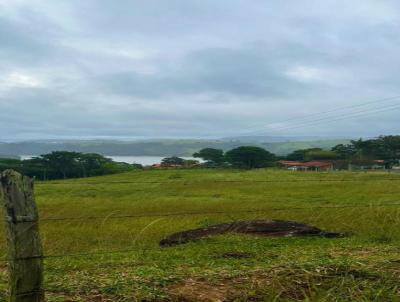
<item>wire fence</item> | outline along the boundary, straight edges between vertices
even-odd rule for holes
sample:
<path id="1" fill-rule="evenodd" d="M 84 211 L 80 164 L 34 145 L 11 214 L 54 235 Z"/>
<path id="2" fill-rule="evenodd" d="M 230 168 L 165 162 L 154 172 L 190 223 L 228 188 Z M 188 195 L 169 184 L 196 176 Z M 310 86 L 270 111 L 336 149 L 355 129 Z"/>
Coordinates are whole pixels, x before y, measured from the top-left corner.
<path id="1" fill-rule="evenodd" d="M 213 215 L 228 215 L 264 213 L 274 211 L 309 211 L 325 209 L 329 210 L 338 209 L 346 209 L 351 208 L 355 209 L 362 208 L 368 208 L 372 209 L 388 207 L 400 207 L 400 201 L 387 202 L 379 204 L 346 204 L 335 206 L 324 206 L 302 207 L 288 207 L 235 211 L 215 211 L 193 212 L 169 213 L 156 213 L 141 215 L 100 216 L 72 217 L 44 218 L 39 221 L 82 221 L 106 219 L 129 219 L 153 217 L 178 217 L 182 216 Z M 107 251 L 85 252 L 42 255 L 41 255 L 12 259 L 0 259 L 0 262 L 21 261 L 32 259 L 50 259 L 59 258 L 82 257 L 118 254 L 132 253 L 140 251 L 158 251 L 154 246 L 153 248 L 135 247 L 137 248 Z M 208 242 L 207 244 L 225 245 L 229 243 L 224 241 L 225 242 Z M 230 242 L 234 244 L 238 242 Z"/>
<path id="2" fill-rule="evenodd" d="M 75 217 L 63 217 L 43 218 L 39 221 L 63 221 L 86 220 L 119 219 L 139 218 L 156 217 L 169 217 L 186 216 L 209 215 L 231 215 L 238 214 L 259 213 L 263 213 L 273 211 L 294 211 L 328 209 L 358 208 L 376 208 L 383 207 L 400 206 L 400 201 L 397 200 L 392 202 L 387 203 L 375 204 L 362 204 L 364 205 L 349 204 L 334 206 L 324 206 L 302 207 L 291 207 L 271 208 L 250 210 L 232 211 L 216 211 L 194 212 L 166 213 L 156 213 L 132 215 L 118 215 L 114 216 L 110 215 L 106 216 L 97 216 Z"/>
<path id="3" fill-rule="evenodd" d="M 342 202 L 337 205 L 321 205 L 302 207 L 277 207 L 250 209 L 234 210 L 211 210 L 162 213 L 125 214 L 121 215 L 112 214 L 106 215 L 95 215 L 75 217 L 48 217 L 40 218 L 38 222 L 62 222 L 69 221 L 73 222 L 78 221 L 86 222 L 102 220 L 133 219 L 150 218 L 154 217 L 167 218 L 169 217 L 174 218 L 189 216 L 229 215 L 231 219 L 235 216 L 239 217 L 248 214 L 263 214 L 271 212 L 310 211 L 348 209 L 359 209 L 366 208 L 373 209 L 395 207 L 400 209 L 400 200 L 387 200 L 379 203 L 359 204 Z M 391 177 L 378 179 L 374 178 L 347 179 L 337 178 L 315 179 L 311 178 L 280 180 L 203 180 L 139 181 L 107 181 L 93 183 L 89 182 L 82 183 L 64 182 L 37 183 L 38 186 L 61 185 L 90 185 L 113 184 L 164 184 L 168 185 L 175 184 L 183 184 L 181 185 L 196 184 L 201 182 L 212 183 L 220 183 L 245 184 L 254 183 L 258 184 L 275 183 L 302 183 L 306 182 L 321 183 L 336 183 L 340 182 L 347 183 L 377 181 L 386 181 L 395 182 L 400 181 L 400 177 L 398 178 Z M 99 257 L 111 255 L 115 255 L 132 254 L 144 252 L 157 253 L 163 253 L 166 249 L 160 246 L 154 242 L 147 245 L 143 245 L 139 244 L 133 247 L 122 249 L 95 251 L 83 251 L 48 254 L 33 254 L 28 257 L 24 257 L 5 259 L 0 259 L 0 263 L 6 263 L 39 259 L 45 260 L 75 258 L 84 258 L 89 261 L 98 261 Z M 228 247 L 243 243 L 242 241 L 232 241 L 228 240 L 216 241 L 208 241 L 203 241 L 204 246 L 221 246 Z M 43 293 L 41 292 L 24 292 L 16 294 L 19 297 L 28 296 Z M 125 257 L 120 259 L 111 259 L 117 264 Z M 247 247 L 252 245 L 256 246 L 256 243 L 245 243 Z M 46 288 L 43 290 L 53 292 L 54 289 Z M 174 247 L 180 249 L 184 249 L 185 245 Z"/>
<path id="4" fill-rule="evenodd" d="M 88 252 L 57 254 L 46 255 L 38 256 L 24 257 L 11 259 L 15 261 L 20 261 L 34 259 L 44 259 L 67 258 L 75 258 L 97 256 L 109 255 L 134 253 L 139 251 L 142 252 L 148 251 L 149 252 L 157 252 L 162 251 L 167 249 L 163 248 L 156 249 L 155 247 L 151 248 L 145 248 L 141 247 L 141 248 L 128 249 L 118 250 L 106 251 Z M 207 242 L 207 245 L 222 245 L 237 244 L 237 241 L 225 241 L 221 242 Z M 184 245 L 178 245 L 174 247 L 184 248 Z M 0 261 L 4 262 L 8 262 L 10 260 L 4 259 L 0 260 Z"/>
<path id="5" fill-rule="evenodd" d="M 310 179 L 308 178 L 292 180 L 227 180 L 188 180 L 182 181 L 178 180 L 170 181 L 117 181 L 97 182 L 75 182 L 71 181 L 67 182 L 55 182 L 51 181 L 46 183 L 42 182 L 37 183 L 36 185 L 44 186 L 55 185 L 91 185 L 114 184 L 195 184 L 207 182 L 208 183 L 291 183 L 314 182 L 318 183 L 323 182 L 367 182 L 371 181 L 375 182 L 380 181 L 400 181 L 400 177 L 397 178 L 382 178 L 378 179 L 374 178 L 346 179 L 337 179 L 333 178 L 329 179 Z"/>

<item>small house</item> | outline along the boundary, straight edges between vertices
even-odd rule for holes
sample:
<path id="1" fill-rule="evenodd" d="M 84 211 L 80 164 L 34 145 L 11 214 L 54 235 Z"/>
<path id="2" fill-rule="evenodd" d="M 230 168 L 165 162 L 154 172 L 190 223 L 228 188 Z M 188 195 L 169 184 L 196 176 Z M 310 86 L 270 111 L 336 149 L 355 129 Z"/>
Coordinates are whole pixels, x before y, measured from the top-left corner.
<path id="1" fill-rule="evenodd" d="M 361 170 L 365 171 L 372 170 L 384 170 L 387 168 L 384 160 L 354 160 L 356 161 L 352 161 L 349 165 L 349 169 L 352 170 Z"/>
<path id="2" fill-rule="evenodd" d="M 280 165 L 285 167 L 286 169 L 294 171 L 328 171 L 333 170 L 333 165 L 331 162 L 319 161 L 299 162 L 301 161 L 287 161 L 283 160 L 278 162 Z"/>

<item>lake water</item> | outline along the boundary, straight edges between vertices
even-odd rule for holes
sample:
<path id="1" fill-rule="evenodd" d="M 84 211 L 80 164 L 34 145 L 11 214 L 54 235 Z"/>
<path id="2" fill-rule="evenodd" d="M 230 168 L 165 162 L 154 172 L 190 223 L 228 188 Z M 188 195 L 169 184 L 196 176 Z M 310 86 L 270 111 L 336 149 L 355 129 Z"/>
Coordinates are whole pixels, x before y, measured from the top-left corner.
<path id="1" fill-rule="evenodd" d="M 125 162 L 131 164 L 135 163 L 143 165 L 150 165 L 158 163 L 160 163 L 162 159 L 166 157 L 167 156 L 112 156 L 106 155 L 105 157 L 111 158 L 115 161 L 120 162 Z M 35 156 L 29 155 L 20 155 L 20 156 L 22 160 L 29 159 L 30 159 Z M 199 159 L 191 157 L 180 157 L 187 160 L 199 160 Z"/>
<path id="2" fill-rule="evenodd" d="M 166 157 L 167 156 L 105 156 L 112 159 L 115 160 L 113 161 L 131 163 L 129 164 L 135 163 L 145 165 L 150 165 L 160 163 L 162 159 Z M 198 158 L 188 157 L 180 157 L 186 160 L 199 160 Z"/>

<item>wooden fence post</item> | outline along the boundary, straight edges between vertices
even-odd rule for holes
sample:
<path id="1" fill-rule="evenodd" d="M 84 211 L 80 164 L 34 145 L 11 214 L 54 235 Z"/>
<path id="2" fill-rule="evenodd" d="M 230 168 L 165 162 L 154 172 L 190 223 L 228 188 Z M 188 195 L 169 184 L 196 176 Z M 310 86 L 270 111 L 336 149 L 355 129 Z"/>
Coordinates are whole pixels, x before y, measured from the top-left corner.
<path id="1" fill-rule="evenodd" d="M 9 276 L 10 302 L 44 302 L 43 277 L 43 269 L 42 248 L 38 225 L 38 213 L 34 197 L 33 186 L 33 180 L 14 171 L 10 170 L 6 170 L 0 176 L 0 202 L 2 202 L 5 208 L 9 261 Z"/>

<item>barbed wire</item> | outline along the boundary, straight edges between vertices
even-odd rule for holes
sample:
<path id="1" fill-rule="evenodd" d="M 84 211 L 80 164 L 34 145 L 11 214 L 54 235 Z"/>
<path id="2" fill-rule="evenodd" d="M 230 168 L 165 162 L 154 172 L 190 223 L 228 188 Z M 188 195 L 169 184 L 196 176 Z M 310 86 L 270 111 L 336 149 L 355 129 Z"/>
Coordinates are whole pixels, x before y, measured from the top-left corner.
<path id="1" fill-rule="evenodd" d="M 20 261 L 34 259 L 51 259 L 56 258 L 79 257 L 83 257 L 116 254 L 129 253 L 147 251 L 151 251 L 156 252 L 165 250 L 164 248 L 158 247 L 158 249 L 152 248 L 142 248 L 138 247 L 134 249 L 130 249 L 109 251 L 89 252 L 85 252 L 66 254 L 40 255 L 35 255 L 27 257 L 18 258 L 14 259 L 0 259 L 0 262 Z M 306 208 L 302 207 L 290 208 L 280 208 L 260 210 L 254 210 L 231 212 L 220 212 L 216 214 L 222 213 L 226 214 L 241 213 L 263 213 L 272 210 L 276 211 L 285 210 L 299 210 L 322 209 L 352 208 L 375 208 L 391 206 L 400 206 L 400 203 L 384 203 L 386 204 L 372 205 L 353 205 L 331 206 L 327 207 L 323 206 L 310 207 Z M 193 214 L 197 215 L 204 214 L 206 212 L 200 213 L 179 213 L 169 214 L 175 216 L 182 215 Z M 228 244 L 233 243 L 237 244 L 237 241 L 228 242 L 224 241 L 225 242 L 219 242 L 213 243 L 207 242 L 207 244 L 220 244 L 224 245 Z M 123 217 L 117 217 L 120 218 L 125 218 L 133 216 L 127 216 Z M 216 212 L 207 212 L 210 214 L 215 214 Z M 157 216 L 166 216 L 166 214 L 161 214 Z M 59 218 L 65 220 L 67 218 Z M 96 220 L 100 217 L 95 217 Z M 147 215 L 142 217 L 148 217 Z M 180 246 L 183 247 L 184 245 Z"/>
<path id="2" fill-rule="evenodd" d="M 313 182 L 354 182 L 377 181 L 400 181 L 400 177 L 398 178 L 389 178 L 377 179 L 373 178 L 363 179 L 310 179 L 306 178 L 299 180 L 235 180 L 208 180 L 174 181 L 120 181 L 98 182 L 47 182 L 49 183 L 39 182 L 34 185 L 44 186 L 51 185 L 88 185 L 111 184 L 186 184 L 207 182 L 220 183 L 290 183 Z"/>
<path id="3" fill-rule="evenodd" d="M 353 208 L 368 208 L 381 207 L 400 206 L 400 201 L 396 200 L 388 203 L 387 202 L 379 204 L 366 204 L 360 205 L 352 204 L 348 204 L 336 206 L 324 206 L 302 207 L 286 207 L 278 208 L 260 209 L 237 211 L 218 211 L 196 212 L 161 213 L 137 214 L 128 215 L 109 216 L 97 216 L 75 217 L 57 217 L 43 218 L 39 221 L 65 221 L 84 220 L 117 219 L 142 218 L 153 217 L 167 217 L 186 216 L 209 215 L 231 215 L 235 214 L 258 213 L 263 213 L 271 211 L 311 210 L 320 209 L 330 209 Z"/>
<path id="4" fill-rule="evenodd" d="M 67 258 L 74 258 L 87 257 L 107 255 L 122 254 L 148 251 L 155 252 L 160 252 L 165 251 L 169 248 L 158 247 L 148 248 L 140 248 L 139 247 L 132 249 L 120 250 L 110 251 L 88 252 L 84 252 L 65 254 L 60 254 L 40 255 L 10 259 L 0 259 L 0 262 L 22 261 L 26 260 L 39 259 L 44 259 Z M 236 242 L 229 242 L 223 241 L 225 242 L 218 242 L 208 243 L 206 244 L 219 245 L 224 245 L 232 243 L 238 243 Z M 175 246 L 173 247 L 179 247 L 183 248 L 186 244 L 185 244 Z"/>
<path id="5" fill-rule="evenodd" d="M 257 209 L 234 211 L 214 211 L 192 212 L 166 213 L 154 213 L 142 214 L 97 216 L 75 217 L 51 217 L 39 219 L 39 222 L 46 221 L 89 221 L 103 219 L 127 219 L 131 218 L 164 217 L 193 216 L 202 215 L 229 215 L 259 213 L 263 213 L 277 211 L 308 211 L 323 209 L 365 208 L 374 208 L 393 207 L 400 206 L 400 200 L 388 201 L 378 204 L 345 204 L 333 206 L 292 207 Z M 210 180 L 178 181 L 122 181 L 100 182 L 92 183 L 88 182 L 84 183 L 67 183 L 65 182 L 39 183 L 36 185 L 87 185 L 110 184 L 185 184 L 206 182 L 221 183 L 281 183 L 322 182 L 354 182 L 377 181 L 400 181 L 400 178 L 396 178 L 376 179 L 372 178 L 370 179 L 307 179 L 285 180 Z M 0 262 L 21 261 L 33 259 L 57 259 L 81 257 L 85 257 L 89 260 L 90 258 L 105 255 L 110 255 L 134 253 L 138 253 L 147 251 L 152 252 L 163 252 L 169 249 L 158 246 L 154 246 L 150 248 L 138 246 L 134 248 L 108 251 L 82 252 L 58 254 L 40 255 L 10 259 L 0 259 Z M 200 243 L 205 246 L 212 245 L 230 247 L 231 244 L 240 244 L 250 248 L 249 242 L 255 245 L 253 241 L 248 240 L 238 241 L 224 241 L 219 242 L 199 241 L 193 241 L 193 243 Z M 17 296 L 27 296 L 42 293 L 42 288 L 38 291 L 17 294 Z M 172 248 L 184 248 L 188 245 L 179 245 Z"/>
<path id="6" fill-rule="evenodd" d="M 141 252 L 164 252 L 173 249 L 176 251 L 177 248 L 183 249 L 191 244 L 197 243 L 197 246 L 224 246 L 240 244 L 246 243 L 250 243 L 254 245 L 255 241 L 253 240 L 244 240 L 240 241 L 226 240 L 220 242 L 216 241 L 212 242 L 206 242 L 202 240 L 213 238 L 211 237 L 204 237 L 188 242 L 176 245 L 168 246 L 160 246 L 158 245 L 151 248 L 135 247 L 137 248 L 118 250 L 109 251 L 87 252 L 70 253 L 60 254 L 37 255 L 26 257 L 17 258 L 11 259 L 0 259 L 0 262 L 21 261 L 36 259 L 40 259 L 44 260 L 47 259 L 78 258 L 85 257 L 90 260 L 91 257 L 96 256 L 112 255 L 121 254 L 125 254 Z M 318 237 L 318 235 L 311 235 L 308 237 Z M 251 247 L 248 244 L 247 247 Z M 264 236 L 263 239 L 267 237 Z"/>

